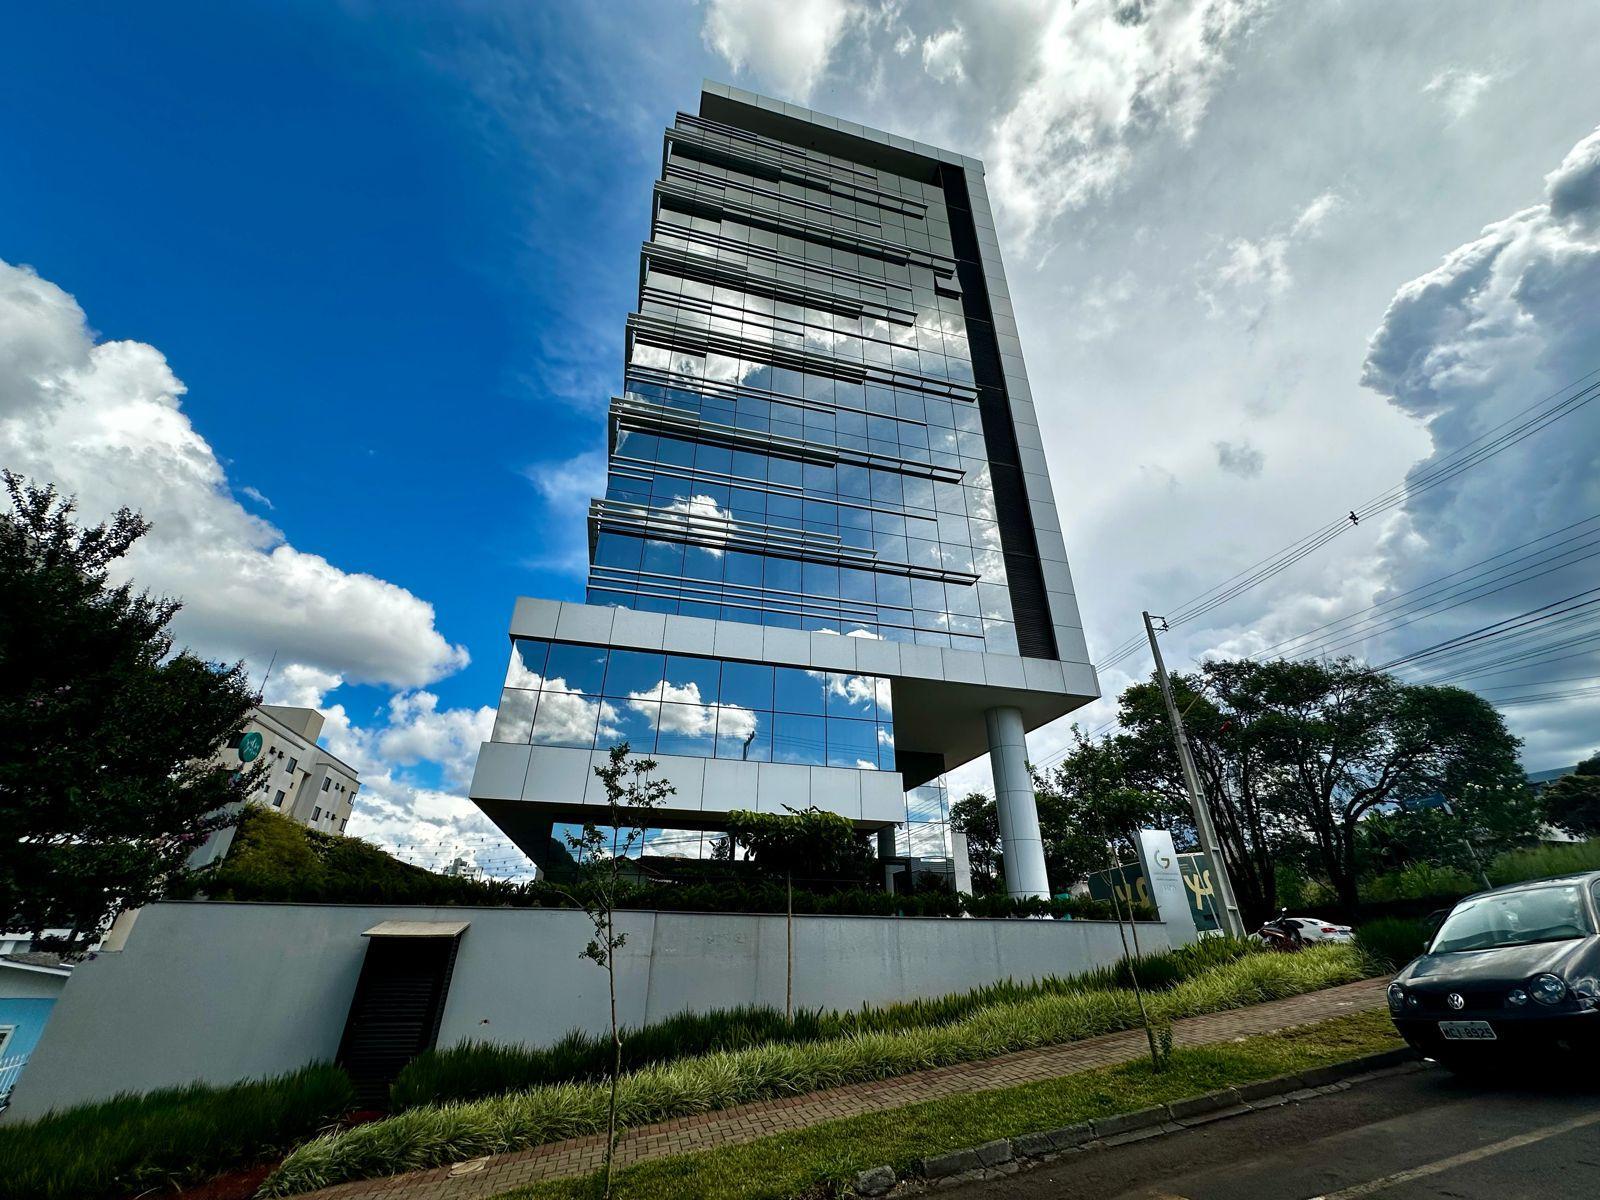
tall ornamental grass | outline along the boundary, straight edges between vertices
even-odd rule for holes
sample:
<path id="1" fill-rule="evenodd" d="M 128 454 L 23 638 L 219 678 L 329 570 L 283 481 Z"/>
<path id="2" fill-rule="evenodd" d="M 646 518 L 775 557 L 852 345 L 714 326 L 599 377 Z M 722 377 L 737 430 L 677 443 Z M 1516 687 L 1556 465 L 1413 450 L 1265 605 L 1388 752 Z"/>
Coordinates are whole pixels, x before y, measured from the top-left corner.
<path id="1" fill-rule="evenodd" d="M 1396 971 L 1423 953 L 1433 927 L 1423 918 L 1386 917 L 1363 924 L 1356 929 L 1357 943 L 1378 970 Z"/>
<path id="2" fill-rule="evenodd" d="M 863 1031 L 806 1043 L 773 1043 L 649 1066 L 622 1077 L 618 1090 L 619 1124 L 633 1126 L 842 1085 L 885 1079 L 917 1071 L 1072 1041 L 1135 1027 L 1139 1009 L 1132 990 L 1081 988 L 981 1008 L 959 1021 L 894 1031 Z M 416 1108 L 384 1120 L 313 1140 L 298 1148 L 263 1185 L 262 1195 L 285 1196 L 354 1179 L 374 1177 L 521 1149 L 600 1131 L 606 1122 L 606 1087 L 599 1083 L 561 1083 L 476 1101 Z M 1283 998 L 1362 977 L 1362 956 L 1352 946 L 1316 946 L 1294 955 L 1253 954 L 1214 966 L 1147 999 L 1153 1020 L 1168 1020 Z"/>
<path id="3" fill-rule="evenodd" d="M 1558 875 L 1600 869 L 1600 839 L 1573 843 L 1545 844 L 1505 852 L 1493 858 L 1487 869 L 1490 882 L 1497 886 Z"/>
<path id="4" fill-rule="evenodd" d="M 769 1043 L 801 1043 L 865 1032 L 889 1032 L 952 1022 L 997 1004 L 1012 1004 L 1042 996 L 1131 986 L 1128 962 L 1120 959 L 1116 964 L 1065 977 L 1051 976 L 1024 983 L 1006 980 L 957 994 L 839 1012 L 797 1011 L 791 1020 L 775 1008 L 751 1007 L 683 1014 L 624 1031 L 622 1045 L 625 1071 L 689 1056 L 742 1049 Z M 404 1068 L 391 1089 L 392 1108 L 399 1110 L 430 1104 L 477 1099 L 554 1083 L 594 1081 L 607 1076 L 612 1050 L 608 1037 L 573 1031 L 548 1048 L 473 1042 L 423 1053 Z M 1241 939 L 1213 938 L 1137 959 L 1139 982 L 1149 991 L 1163 991 L 1215 965 L 1231 962 L 1252 951 L 1252 944 Z"/>
<path id="5" fill-rule="evenodd" d="M 325 1128 L 353 1107 L 356 1098 L 348 1077 L 336 1067 L 322 1063 L 274 1078 L 225 1087 L 199 1085 L 117 1096 L 107 1100 L 47 1114 L 35 1120 L 0 1122 L 0 1196 L 8 1200 L 113 1200 L 195 1184 L 223 1172 L 272 1160 L 297 1142 Z"/>

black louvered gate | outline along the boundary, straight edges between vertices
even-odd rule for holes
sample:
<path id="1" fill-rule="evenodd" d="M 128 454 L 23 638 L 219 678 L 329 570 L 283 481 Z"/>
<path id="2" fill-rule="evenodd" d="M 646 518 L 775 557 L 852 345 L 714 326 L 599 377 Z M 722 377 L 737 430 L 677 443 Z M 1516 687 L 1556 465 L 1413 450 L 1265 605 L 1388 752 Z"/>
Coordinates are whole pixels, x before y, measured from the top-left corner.
<path id="1" fill-rule="evenodd" d="M 380 1109 L 388 1108 L 389 1087 L 403 1067 L 419 1054 L 435 1045 L 460 938 L 456 936 L 371 936 L 336 1059 L 351 1077 L 361 1106 Z"/>

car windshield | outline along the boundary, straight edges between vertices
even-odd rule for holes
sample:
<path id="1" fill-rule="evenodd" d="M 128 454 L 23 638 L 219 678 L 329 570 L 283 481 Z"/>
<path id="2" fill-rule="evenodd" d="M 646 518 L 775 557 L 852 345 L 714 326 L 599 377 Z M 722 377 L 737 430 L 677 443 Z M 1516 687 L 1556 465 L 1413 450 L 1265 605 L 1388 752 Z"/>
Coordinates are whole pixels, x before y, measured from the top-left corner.
<path id="1" fill-rule="evenodd" d="M 1593 932 L 1580 886 L 1560 885 L 1474 898 L 1456 906 L 1440 928 L 1431 948 L 1432 953 L 1478 950 L 1511 945 L 1578 938 Z"/>

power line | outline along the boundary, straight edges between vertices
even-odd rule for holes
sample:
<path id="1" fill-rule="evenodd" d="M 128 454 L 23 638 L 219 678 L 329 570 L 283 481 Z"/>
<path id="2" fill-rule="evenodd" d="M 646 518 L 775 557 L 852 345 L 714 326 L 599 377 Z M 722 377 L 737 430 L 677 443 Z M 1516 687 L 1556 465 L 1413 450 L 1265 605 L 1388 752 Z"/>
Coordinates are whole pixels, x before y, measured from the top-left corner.
<path id="1" fill-rule="evenodd" d="M 1198 618 L 1272 578 L 1359 524 L 1359 520 L 1376 515 L 1437 487 L 1585 406 L 1600 393 L 1600 382 L 1585 384 L 1600 368 L 1595 368 L 1446 454 L 1424 470 L 1408 476 L 1397 485 L 1369 499 L 1346 518 L 1330 522 L 1179 605 L 1167 616 L 1167 628 Z M 1102 670 L 1117 665 L 1138 650 L 1142 639 L 1133 637 L 1115 647 L 1099 662 Z M 1576 392 L 1557 400 L 1576 386 Z"/>
<path id="2" fill-rule="evenodd" d="M 1592 696 L 1600 696 L 1600 686 L 1561 692 L 1554 692 L 1542 695 L 1517 698 L 1494 702 L 1497 708 L 1506 708 L 1548 703 L 1585 698 Z"/>
<path id="3" fill-rule="evenodd" d="M 1491 579 L 1509 569 L 1576 541 L 1585 542 L 1574 551 L 1600 545 L 1600 530 L 1591 529 L 1484 571 L 1477 569 L 1584 525 L 1600 521 L 1599 513 L 1490 555 L 1449 573 L 1436 577 L 1341 617 L 1333 619 L 1302 633 L 1290 636 L 1257 651 L 1250 657 L 1261 657 L 1280 650 L 1297 655 L 1317 653 L 1354 630 L 1415 610 L 1419 606 L 1454 595 L 1459 588 L 1473 586 L 1477 581 Z M 1475 573 L 1441 590 L 1441 585 L 1475 570 Z M 1290 651 L 1285 649 L 1308 639 L 1315 639 Z"/>
<path id="4" fill-rule="evenodd" d="M 1600 603 L 1600 597 L 1595 597 L 1600 587 L 1568 596 L 1540 607 L 1497 621 L 1392 660 L 1375 669 L 1379 671 L 1388 671 L 1403 665 L 1455 651 L 1469 645 L 1500 636 L 1520 628 L 1586 609 Z M 1568 608 L 1557 607 L 1576 601 Z"/>

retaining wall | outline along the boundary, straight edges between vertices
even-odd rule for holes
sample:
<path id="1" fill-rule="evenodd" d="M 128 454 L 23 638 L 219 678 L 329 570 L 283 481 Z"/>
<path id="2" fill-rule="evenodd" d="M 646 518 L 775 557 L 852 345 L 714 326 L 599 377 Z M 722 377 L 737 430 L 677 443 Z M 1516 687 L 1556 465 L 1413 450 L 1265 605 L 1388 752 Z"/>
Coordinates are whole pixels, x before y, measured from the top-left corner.
<path id="1" fill-rule="evenodd" d="M 441 1024 L 439 1046 L 473 1039 L 545 1045 L 573 1028 L 606 1028 L 606 973 L 579 955 L 592 933 L 582 912 L 532 909 L 191 902 L 155 904 L 140 911 L 122 950 L 101 953 L 74 970 L 5 1116 L 22 1117 L 115 1094 L 199 1081 L 223 1083 L 274 1074 L 335 1055 L 367 944 L 361 932 L 385 920 L 467 921 Z M 800 916 L 794 918 L 795 1006 L 842 1009 L 962 991 L 993 981 L 1077 972 L 1114 961 L 1122 952 L 1117 927 L 1111 922 Z M 618 915 L 628 941 L 618 956 L 620 1015 L 631 1026 L 685 1011 L 753 1004 L 784 1006 L 785 926 L 784 916 L 632 912 Z M 1148 953 L 1194 937 L 1192 927 L 1140 923 L 1140 944 Z"/>

